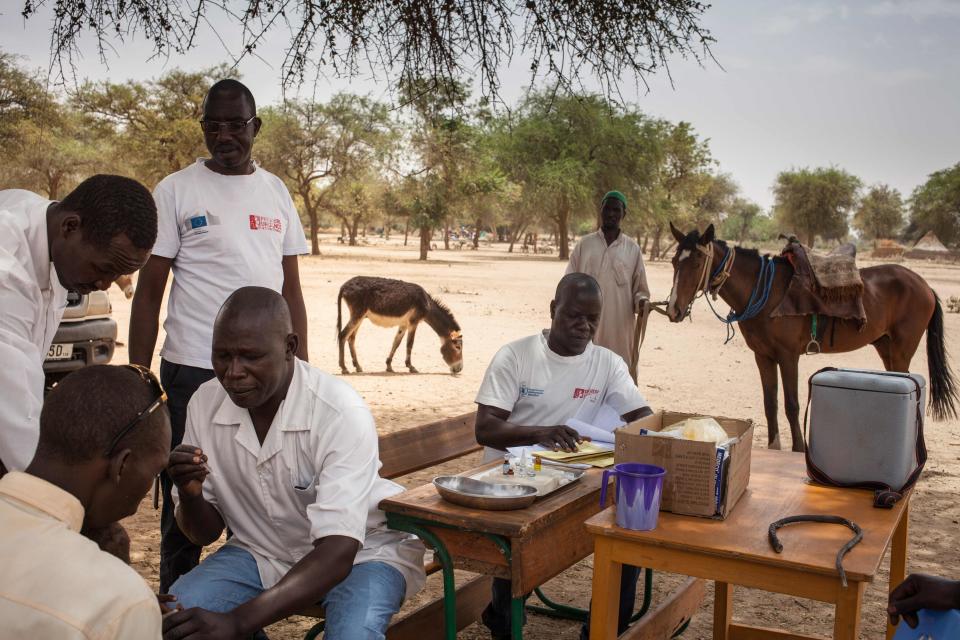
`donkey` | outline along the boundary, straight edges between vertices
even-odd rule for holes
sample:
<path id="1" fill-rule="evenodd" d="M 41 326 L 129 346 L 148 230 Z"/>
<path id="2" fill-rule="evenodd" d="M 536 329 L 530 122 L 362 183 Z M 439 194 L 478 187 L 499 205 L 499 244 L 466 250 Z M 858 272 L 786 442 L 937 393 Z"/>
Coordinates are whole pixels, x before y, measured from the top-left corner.
<path id="1" fill-rule="evenodd" d="M 376 325 L 384 327 L 398 327 L 390 352 L 386 360 L 386 371 L 393 372 L 392 363 L 393 357 L 406 332 L 407 338 L 405 365 L 412 374 L 418 372 L 410 360 L 416 332 L 419 322 L 424 321 L 441 337 L 441 354 L 453 374 L 459 373 L 463 366 L 463 341 L 460 327 L 448 307 L 431 296 L 419 285 L 398 280 L 377 277 L 357 276 L 344 283 L 339 290 L 338 303 L 337 332 L 339 351 L 339 364 L 344 375 L 349 373 L 345 365 L 344 352 L 344 342 L 348 340 L 354 368 L 358 373 L 362 371 L 357 359 L 355 347 L 356 334 L 363 319 L 367 318 Z M 350 318 L 346 326 L 342 328 L 341 300 L 345 300 L 350 312 Z"/>

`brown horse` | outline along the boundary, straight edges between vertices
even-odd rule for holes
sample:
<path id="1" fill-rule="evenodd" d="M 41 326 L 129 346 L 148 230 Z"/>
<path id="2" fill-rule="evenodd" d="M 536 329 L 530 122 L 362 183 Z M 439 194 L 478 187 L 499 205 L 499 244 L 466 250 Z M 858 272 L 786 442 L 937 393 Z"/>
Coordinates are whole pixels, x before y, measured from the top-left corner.
<path id="1" fill-rule="evenodd" d="M 935 420 L 956 415 L 957 392 L 945 352 L 942 309 L 936 294 L 919 275 L 899 265 L 880 265 L 859 270 L 863 284 L 863 306 L 868 320 L 860 331 L 856 322 L 839 320 L 833 323 L 830 339 L 822 344 L 823 353 L 848 352 L 870 344 L 876 348 L 887 370 L 906 372 L 926 330 L 931 406 Z M 781 302 L 793 275 L 793 267 L 787 259 L 774 257 L 775 269 L 769 296 L 753 318 L 740 321 L 740 327 L 747 345 L 754 353 L 762 382 L 769 448 L 779 449 L 777 393 L 777 367 L 783 380 L 785 412 L 790 425 L 794 451 L 804 451 L 804 442 L 799 420 L 798 383 L 798 361 L 811 339 L 811 320 L 810 316 L 770 317 L 770 312 Z M 714 239 L 714 228 L 711 224 L 702 235 L 696 230 L 684 235 L 671 224 L 671 230 L 679 245 L 673 258 L 674 280 L 666 312 L 671 321 L 678 322 L 686 317 L 698 293 L 711 291 L 718 294 L 733 310 L 743 313 L 758 285 L 764 260 L 756 250 L 730 247 L 723 241 Z M 721 267 L 728 251 L 735 252 L 726 278 Z"/>
<path id="2" fill-rule="evenodd" d="M 441 355 L 453 374 L 460 373 L 463 365 L 463 339 L 460 327 L 448 307 L 431 296 L 419 285 L 398 280 L 377 277 L 357 276 L 347 281 L 341 286 L 338 296 L 337 332 L 339 351 L 339 364 L 344 375 L 348 373 L 345 363 L 344 344 L 348 343 L 354 367 L 358 373 L 362 371 L 357 359 L 355 344 L 356 335 L 360 324 L 364 318 L 381 327 L 398 327 L 390 352 L 386 360 L 386 371 L 393 372 L 392 359 L 405 334 L 407 335 L 406 366 L 411 373 L 419 372 L 411 363 L 412 350 L 418 325 L 423 320 L 441 337 Z M 341 300 L 346 302 L 351 315 L 346 327 L 342 327 Z"/>

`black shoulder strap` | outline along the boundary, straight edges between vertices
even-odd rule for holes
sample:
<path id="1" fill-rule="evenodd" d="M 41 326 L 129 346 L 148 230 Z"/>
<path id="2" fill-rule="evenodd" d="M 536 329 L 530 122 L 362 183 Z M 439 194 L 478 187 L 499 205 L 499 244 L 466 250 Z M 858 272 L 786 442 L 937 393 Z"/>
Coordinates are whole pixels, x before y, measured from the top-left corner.
<path id="1" fill-rule="evenodd" d="M 875 491 L 874 502 L 874 507 L 881 508 L 892 508 L 894 504 L 902 498 L 903 493 L 913 486 L 918 480 L 927 459 L 927 452 L 923 432 L 924 416 L 922 402 L 922 391 L 918 382 L 911 375 L 903 374 L 914 383 L 916 390 L 917 441 L 915 446 L 917 467 L 907 479 L 903 486 L 895 490 L 885 483 L 875 482 L 843 483 L 833 479 L 819 468 L 811 459 L 807 430 L 809 410 L 812 398 L 812 380 L 819 373 L 839 370 L 835 367 L 826 367 L 819 370 L 808 379 L 808 401 L 805 408 L 803 430 L 805 443 L 805 456 L 808 474 L 812 480 L 821 484 L 846 488 L 871 489 Z"/>

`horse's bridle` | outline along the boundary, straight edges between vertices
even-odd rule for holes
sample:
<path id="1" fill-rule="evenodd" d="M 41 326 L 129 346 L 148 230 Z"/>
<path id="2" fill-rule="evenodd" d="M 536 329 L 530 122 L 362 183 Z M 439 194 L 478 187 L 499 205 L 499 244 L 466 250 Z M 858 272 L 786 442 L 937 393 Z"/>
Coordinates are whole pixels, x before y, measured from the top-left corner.
<path id="1" fill-rule="evenodd" d="M 696 299 L 698 293 L 708 293 L 716 300 L 720 290 L 730 276 L 736 252 L 728 246 L 720 265 L 711 274 L 710 269 L 712 265 L 714 250 L 713 242 L 709 242 L 706 248 L 698 243 L 696 245 L 697 250 L 706 256 L 703 268 L 694 297 Z"/>
<path id="2" fill-rule="evenodd" d="M 683 318 L 689 317 L 694 301 L 707 292 L 716 300 L 720 290 L 730 276 L 735 256 L 735 251 L 728 247 L 723 259 L 717 269 L 711 273 L 712 260 L 714 255 L 713 242 L 711 242 L 705 247 L 696 243 L 696 249 L 706 256 L 701 273 L 698 279 L 698 285 L 693 297 L 685 310 Z M 668 315 L 667 311 L 661 309 L 658 307 L 666 307 L 670 301 L 661 301 L 663 302 L 650 303 L 650 307 L 655 311 L 664 315 Z"/>

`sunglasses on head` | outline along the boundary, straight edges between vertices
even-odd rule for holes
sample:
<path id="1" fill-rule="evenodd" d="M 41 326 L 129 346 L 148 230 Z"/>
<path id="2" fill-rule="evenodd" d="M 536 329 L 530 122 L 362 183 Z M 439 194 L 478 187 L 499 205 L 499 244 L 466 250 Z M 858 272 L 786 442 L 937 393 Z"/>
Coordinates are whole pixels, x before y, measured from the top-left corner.
<path id="1" fill-rule="evenodd" d="M 143 382 L 151 386 L 156 391 L 157 395 L 156 399 L 149 404 L 145 409 L 141 411 L 113 437 L 104 455 L 106 457 L 110 456 L 117 445 L 135 426 L 154 412 L 167 401 L 167 396 L 155 374 L 149 369 L 140 365 L 132 364 L 122 365 L 122 366 L 135 372 Z"/>

